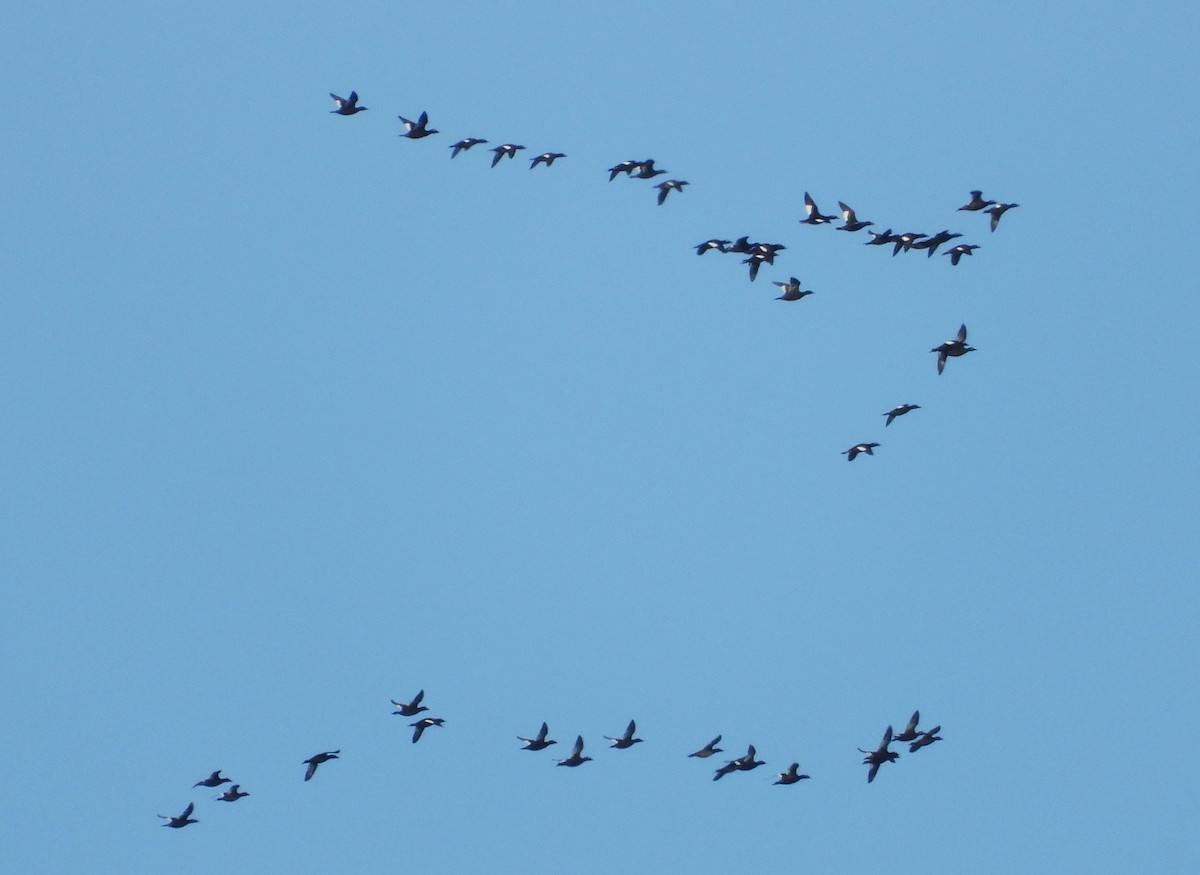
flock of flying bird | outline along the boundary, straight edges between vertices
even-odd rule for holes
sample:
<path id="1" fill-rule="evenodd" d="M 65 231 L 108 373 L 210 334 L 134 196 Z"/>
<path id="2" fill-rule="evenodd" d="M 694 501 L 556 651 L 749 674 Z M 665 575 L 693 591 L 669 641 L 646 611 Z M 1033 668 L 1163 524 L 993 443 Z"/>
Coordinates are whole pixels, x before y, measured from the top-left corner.
<path id="1" fill-rule="evenodd" d="M 925 731 L 917 729 L 921 714 L 916 710 L 902 733 L 894 734 L 891 724 L 887 727 L 880 746 L 872 751 L 858 749 L 867 755 L 862 762 L 870 766 L 867 781 L 872 783 L 881 764 L 895 761 L 900 754 L 888 749 L 893 742 L 908 742 L 910 754 L 943 738 L 937 735 L 941 726 Z M 251 795 L 217 769 L 192 787 L 216 788 L 226 784 L 232 785 L 216 797 L 216 801 L 233 802 Z M 749 771 L 767 763 L 758 759 L 755 746 L 751 743 L 745 755 L 729 760 L 714 772 L 713 782 L 737 771 Z M 422 689 L 410 701 L 390 700 L 395 709 L 391 714 L 406 717 L 414 717 L 430 709 L 422 703 L 426 692 Z M 558 742 L 548 737 L 550 728 L 544 721 L 534 737 L 516 736 L 522 744 L 520 750 L 543 751 Z M 612 749 L 625 750 L 645 741 L 637 736 L 636 720 L 630 720 L 623 734 L 615 737 L 604 736 Z M 316 754 L 301 762 L 306 766 L 303 781 L 311 781 L 321 764 L 340 758 L 339 749 Z M 556 766 L 575 767 L 593 761 L 593 757 L 583 755 L 584 739 L 578 734 L 570 756 L 556 760 Z M 190 802 L 179 816 L 158 815 L 166 827 L 181 828 L 200 821 L 191 816 L 195 811 L 195 802 Z M 799 773 L 799 762 L 793 762 L 776 777 L 775 785 L 791 785 L 812 776 Z M 408 725 L 414 728 L 412 743 L 418 743 L 427 728 L 444 726 L 445 718 L 423 717 Z M 705 759 L 724 751 L 718 745 L 722 740 L 721 734 L 687 757 Z"/>

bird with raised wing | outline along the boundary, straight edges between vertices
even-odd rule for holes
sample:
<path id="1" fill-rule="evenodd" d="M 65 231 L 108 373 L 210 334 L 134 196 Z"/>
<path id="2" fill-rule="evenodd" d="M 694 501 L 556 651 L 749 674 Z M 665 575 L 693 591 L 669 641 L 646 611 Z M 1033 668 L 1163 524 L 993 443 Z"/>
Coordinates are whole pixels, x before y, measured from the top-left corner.
<path id="1" fill-rule="evenodd" d="M 943 373 L 947 357 L 960 357 L 976 349 L 966 344 L 967 328 L 964 323 L 960 328 L 955 338 L 944 342 L 930 351 L 938 353 L 937 370 L 939 376 Z"/>
<path id="2" fill-rule="evenodd" d="M 808 192 L 806 191 L 804 195 L 806 218 L 801 220 L 801 223 L 813 225 L 817 225 L 834 222 L 837 217 L 822 214 Z"/>
<path id="3" fill-rule="evenodd" d="M 577 767 L 585 762 L 592 761 L 592 757 L 582 756 L 582 752 L 584 748 L 584 741 L 581 735 L 577 737 L 572 753 L 569 757 L 556 762 L 557 766 Z"/>
<path id="4" fill-rule="evenodd" d="M 415 716 L 419 713 L 429 709 L 421 705 L 425 692 L 422 688 L 410 702 L 406 703 L 395 700 L 390 700 L 397 709 L 393 713 L 394 717 L 396 715 L 408 717 Z"/>
<path id="5" fill-rule="evenodd" d="M 799 763 L 792 763 L 787 770 L 779 774 L 778 778 L 774 783 L 777 785 L 788 785 L 796 783 L 801 780 L 810 779 L 811 776 L 804 774 L 798 774 Z"/>
<path id="6" fill-rule="evenodd" d="M 722 752 L 722 749 L 716 746 L 721 740 L 722 736 L 718 735 L 703 747 L 695 752 L 688 754 L 688 757 L 707 758 L 717 753 Z"/>
<path id="7" fill-rule="evenodd" d="M 623 736 L 618 738 L 603 736 L 608 740 L 613 742 L 610 747 L 618 749 L 626 749 L 644 740 L 639 738 L 635 738 L 636 726 L 635 720 L 631 720 L 628 725 Z"/>
<path id="8" fill-rule="evenodd" d="M 339 758 L 340 751 L 340 750 L 322 752 L 302 762 L 308 766 L 305 775 L 304 780 L 309 782 L 315 774 L 319 765 L 333 759 Z"/>
<path id="9" fill-rule="evenodd" d="M 251 794 L 247 792 L 240 791 L 240 784 L 233 784 L 230 788 L 223 792 L 220 796 L 216 797 L 216 801 L 235 802 Z"/>
<path id="10" fill-rule="evenodd" d="M 547 722 L 543 722 L 539 732 L 535 738 L 527 738 L 518 736 L 519 740 L 525 743 L 521 749 L 533 751 L 539 751 L 544 749 L 553 744 L 556 744 L 556 740 L 547 740 L 548 728 Z"/>
<path id="11" fill-rule="evenodd" d="M 860 748 L 859 751 L 867 754 L 862 763 L 870 765 L 868 776 L 868 783 L 873 782 L 879 768 L 884 762 L 893 762 L 899 757 L 899 753 L 890 751 L 889 746 L 893 740 L 893 728 L 889 725 L 878 748 L 873 751 L 868 751 Z"/>
<path id="12" fill-rule="evenodd" d="M 349 116 L 359 112 L 369 110 L 364 106 L 357 106 L 358 98 L 357 92 L 352 91 L 348 98 L 343 98 L 330 92 L 330 96 L 335 101 L 336 107 L 331 113 Z"/>
<path id="13" fill-rule="evenodd" d="M 439 133 L 437 129 L 428 128 L 428 113 L 423 111 L 416 121 L 410 120 L 398 115 L 407 131 L 399 136 L 412 139 L 418 139 Z"/>
<path id="14" fill-rule="evenodd" d="M 197 823 L 199 821 L 190 817 L 194 810 L 194 803 L 189 803 L 181 815 L 177 817 L 160 815 L 158 817 L 167 821 L 161 826 L 175 828 L 181 828 L 193 823 Z"/>

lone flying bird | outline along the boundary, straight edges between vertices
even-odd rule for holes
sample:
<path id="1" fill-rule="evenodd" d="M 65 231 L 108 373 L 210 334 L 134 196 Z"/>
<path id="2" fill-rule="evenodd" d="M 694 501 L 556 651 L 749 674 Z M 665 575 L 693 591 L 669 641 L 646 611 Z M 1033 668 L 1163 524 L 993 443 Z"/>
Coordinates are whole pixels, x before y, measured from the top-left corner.
<path id="1" fill-rule="evenodd" d="M 872 783 L 880 765 L 886 762 L 893 762 L 899 757 L 899 753 L 887 750 L 893 739 L 893 727 L 889 725 L 878 748 L 873 751 L 867 751 L 863 749 L 857 749 L 867 755 L 862 762 L 870 765 L 867 782 Z"/>
<path id="2" fill-rule="evenodd" d="M 805 209 L 807 217 L 799 221 L 804 224 L 817 225 L 835 221 L 836 217 L 822 214 L 807 191 L 804 195 Z"/>
<path id="3" fill-rule="evenodd" d="M 658 205 L 662 206 L 671 190 L 682 192 L 684 186 L 690 184 L 686 181 L 670 179 L 654 186 L 659 189 L 659 194 L 657 200 Z"/>
<path id="4" fill-rule="evenodd" d="M 444 723 L 444 718 L 435 718 L 425 717 L 409 725 L 415 728 L 412 739 L 414 744 L 420 740 L 424 731 L 428 728 L 435 726 L 441 727 Z"/>
<path id="5" fill-rule="evenodd" d="M 960 211 L 979 211 L 996 203 L 995 201 L 982 199 L 982 191 L 976 190 L 969 192 L 971 199 L 967 204 L 957 209 Z"/>
<path id="6" fill-rule="evenodd" d="M 361 107 L 357 105 L 358 97 L 357 92 L 351 91 L 349 98 L 344 98 L 332 93 L 329 94 L 334 100 L 337 108 L 331 111 L 333 113 L 349 116 L 362 111 L 367 111 L 368 107 Z"/>
<path id="7" fill-rule="evenodd" d="M 319 765 L 332 759 L 337 759 L 341 749 L 338 750 L 320 753 L 302 762 L 308 765 L 305 775 L 304 780 L 309 781 L 314 775 Z"/>
<path id="8" fill-rule="evenodd" d="M 628 725 L 623 736 L 619 738 L 604 736 L 613 743 L 610 747 L 620 749 L 625 749 L 631 747 L 635 744 L 643 741 L 642 739 L 633 737 L 636 731 L 636 724 L 634 720 L 631 720 Z"/>
<path id="9" fill-rule="evenodd" d="M 805 296 L 813 294 L 812 290 L 805 290 L 801 289 L 801 282 L 796 278 L 792 276 L 788 282 L 775 281 L 773 284 L 780 288 L 782 294 L 776 298 L 776 300 L 791 301 L 796 301 Z"/>
<path id="10" fill-rule="evenodd" d="M 452 152 L 451 159 L 455 158 L 460 151 L 468 150 L 475 145 L 484 144 L 488 142 L 486 139 L 472 138 L 468 137 L 457 142 L 451 146 Z"/>
<path id="11" fill-rule="evenodd" d="M 240 784 L 234 784 L 227 790 L 217 797 L 217 801 L 235 802 L 239 799 L 251 795 L 247 792 L 240 792 Z"/>
<path id="12" fill-rule="evenodd" d="M 688 757 L 705 758 L 709 757 L 717 753 L 722 752 L 722 749 L 716 746 L 721 740 L 722 736 L 718 735 L 701 749 L 688 755 Z"/>
<path id="13" fill-rule="evenodd" d="M 398 116 L 406 128 L 406 132 L 399 136 L 412 139 L 418 139 L 438 133 L 438 130 L 428 128 L 428 117 L 427 113 L 423 111 L 417 121 L 408 120 L 402 116 Z"/>
<path id="14" fill-rule="evenodd" d="M 548 729 L 547 723 L 543 722 L 540 730 L 535 738 L 526 738 L 518 736 L 519 740 L 525 742 L 522 750 L 540 751 L 557 742 L 556 741 L 547 739 Z"/>
<path id="15" fill-rule="evenodd" d="M 798 763 L 792 763 L 786 771 L 781 773 L 778 778 L 774 783 L 778 785 L 789 785 L 805 779 L 810 779 L 811 776 L 804 774 L 798 774 Z"/>
<path id="16" fill-rule="evenodd" d="M 195 787 L 204 787 L 213 788 L 225 783 L 229 783 L 230 779 L 221 776 L 221 770 L 216 770 L 209 777 L 193 785 Z"/>
<path id="17" fill-rule="evenodd" d="M 199 821 L 190 817 L 194 810 L 194 803 L 189 803 L 181 815 L 177 817 L 157 815 L 168 822 L 161 826 L 175 828 L 181 828 L 193 823 L 197 823 Z"/>
<path id="18" fill-rule="evenodd" d="M 551 166 L 556 159 L 566 157 L 565 153 L 556 153 L 548 152 L 537 156 L 532 161 L 530 170 L 543 163 L 548 167 Z"/>
<path id="19" fill-rule="evenodd" d="M 967 328 L 964 323 L 960 328 L 955 339 L 946 341 L 930 351 L 938 353 L 937 371 L 940 376 L 943 372 L 947 357 L 960 357 L 976 349 L 966 344 Z"/>
<path id="20" fill-rule="evenodd" d="M 841 453 L 848 456 L 848 461 L 853 461 L 859 453 L 865 453 L 869 455 L 873 455 L 873 448 L 877 447 L 881 444 L 875 443 L 861 443 Z"/>
<path id="21" fill-rule="evenodd" d="M 697 245 L 695 248 L 698 255 L 702 255 L 711 250 L 715 249 L 723 253 L 730 251 L 725 247 L 729 246 L 731 241 L 725 240 L 719 240 L 714 238 Z"/>
<path id="22" fill-rule="evenodd" d="M 576 767 L 587 761 L 591 761 L 592 757 L 582 756 L 582 752 L 584 747 L 584 741 L 581 735 L 577 737 L 572 753 L 568 758 L 557 761 L 556 765 L 561 766 Z"/>
<path id="23" fill-rule="evenodd" d="M 525 149 L 523 145 L 507 144 L 503 144 L 492 149 L 495 154 L 490 167 L 495 167 L 503 157 L 507 156 L 511 158 L 515 157 L 516 152 Z"/>
<path id="24" fill-rule="evenodd" d="M 415 716 L 419 713 L 428 709 L 420 704 L 426 692 L 422 689 L 416 695 L 411 702 L 407 703 L 400 702 L 396 700 L 389 700 L 398 708 L 392 714 L 408 717 Z"/>
<path id="25" fill-rule="evenodd" d="M 920 405 L 906 404 L 895 407 L 883 415 L 887 417 L 885 427 L 890 425 L 895 418 L 916 409 L 920 409 Z"/>

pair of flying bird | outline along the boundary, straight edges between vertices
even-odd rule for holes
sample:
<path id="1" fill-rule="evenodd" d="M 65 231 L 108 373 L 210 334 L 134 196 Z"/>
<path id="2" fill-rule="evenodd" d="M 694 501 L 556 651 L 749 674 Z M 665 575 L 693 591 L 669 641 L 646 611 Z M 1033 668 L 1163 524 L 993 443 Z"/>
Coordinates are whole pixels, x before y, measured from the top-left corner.
<path id="1" fill-rule="evenodd" d="M 893 741 L 910 743 L 909 752 L 914 753 L 921 748 L 943 739 L 936 734 L 942 729 L 940 725 L 928 731 L 922 731 L 917 728 L 920 717 L 919 711 L 915 711 L 903 732 L 893 735 L 893 729 L 891 725 L 887 727 L 880 744 L 875 750 L 857 749 L 866 755 L 862 763 L 869 765 L 867 783 L 872 783 L 882 763 L 893 762 L 899 758 L 899 753 L 888 749 Z"/>
<path id="2" fill-rule="evenodd" d="M 983 212 L 991 216 L 991 232 L 995 231 L 1004 213 L 1013 208 L 1019 207 L 1018 203 L 1003 203 L 988 199 L 984 199 L 980 190 L 974 190 L 970 192 L 971 198 L 964 206 L 960 207 L 958 211 Z"/>
<path id="3" fill-rule="evenodd" d="M 409 703 L 391 700 L 396 709 L 392 715 L 411 717 L 429 709 L 421 704 L 425 694 L 423 688 Z M 441 727 L 444 723 L 444 718 L 436 718 L 426 717 L 408 725 L 414 728 L 412 743 L 418 742 L 426 729 L 435 726 Z"/>

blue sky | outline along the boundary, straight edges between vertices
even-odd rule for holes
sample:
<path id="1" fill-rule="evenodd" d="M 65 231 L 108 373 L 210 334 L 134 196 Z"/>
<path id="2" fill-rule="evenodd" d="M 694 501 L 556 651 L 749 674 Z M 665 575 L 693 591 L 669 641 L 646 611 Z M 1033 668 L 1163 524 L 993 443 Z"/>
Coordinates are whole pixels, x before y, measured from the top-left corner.
<path id="1" fill-rule="evenodd" d="M 394 871 L 673 871 L 1125 872 L 1147 860 L 1175 872 L 1196 860 L 1191 729 L 1196 725 L 1195 346 L 1198 313 L 1187 209 L 1196 199 L 1196 10 L 1169 2 L 1146 14 L 1124 4 L 877 4 L 868 9 L 615 3 L 588 12 L 531 4 L 367 4 L 350 18 L 336 3 L 249 12 L 240 5 L 12 8 L 1 69 L 15 101 L 0 132 L 4 189 L 0 361 L 3 377 L 3 683 L 0 845 L 13 872 Z M 961 264 L 863 247 L 865 237 L 798 225 L 805 190 L 829 213 L 841 199 L 884 228 L 959 231 L 983 248 Z M 884 767 L 869 787 L 858 752 L 918 708 L 946 741 Z M 752 285 L 734 256 L 693 254 L 696 242 L 746 235 L 789 247 Z M 753 742 L 768 766 L 712 784 L 714 765 L 684 757 L 720 732 L 731 757 Z M 657 208 L 650 182 L 606 179 L 609 165 L 648 156 L 691 185 Z M 416 744 L 387 701 L 422 689 L 445 726 Z M 956 212 L 971 189 L 1021 204 L 990 234 L 985 216 Z M 484 146 L 450 161 L 448 145 L 467 135 L 529 147 L 493 170 Z M 253 794 L 231 807 L 190 786 L 219 767 Z M 931 349 L 966 322 L 976 351 L 937 372 Z M 552 766 L 579 732 L 595 761 L 573 771 Z M 325 95 L 354 89 L 369 112 L 342 119 Z M 198 826 L 164 831 L 156 818 L 195 801 Z M 442 134 L 416 142 L 396 136 L 423 109 Z M 545 719 L 560 744 L 543 754 L 517 750 Z M 781 303 L 771 281 L 797 275 L 815 295 Z M 344 753 L 305 785 L 301 760 L 335 747 Z M 645 742 L 622 752 L 603 748 L 633 717 Z M 770 783 L 793 760 L 814 778 L 791 788 Z M 882 445 L 849 466 L 840 451 L 862 440 Z M 904 401 L 922 407 L 884 429 L 882 413 Z M 551 168 L 527 169 L 540 151 L 568 154 Z"/>

